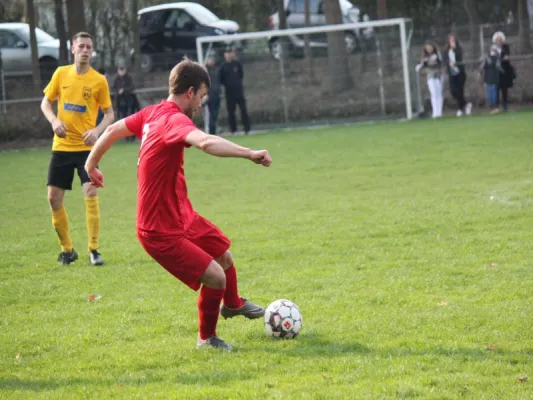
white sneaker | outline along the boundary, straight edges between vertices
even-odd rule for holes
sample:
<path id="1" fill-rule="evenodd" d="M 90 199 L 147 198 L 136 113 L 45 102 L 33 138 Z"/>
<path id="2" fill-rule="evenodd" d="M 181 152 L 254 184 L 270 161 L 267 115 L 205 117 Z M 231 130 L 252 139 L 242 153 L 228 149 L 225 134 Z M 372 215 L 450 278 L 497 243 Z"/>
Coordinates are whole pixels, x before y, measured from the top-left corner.
<path id="1" fill-rule="evenodd" d="M 468 103 L 466 106 L 465 111 L 466 111 L 466 115 L 471 115 L 472 111 L 472 103 Z"/>
<path id="2" fill-rule="evenodd" d="M 458 110 L 456 115 L 458 116 L 456 117 L 461 117 L 463 114 L 462 110 Z"/>

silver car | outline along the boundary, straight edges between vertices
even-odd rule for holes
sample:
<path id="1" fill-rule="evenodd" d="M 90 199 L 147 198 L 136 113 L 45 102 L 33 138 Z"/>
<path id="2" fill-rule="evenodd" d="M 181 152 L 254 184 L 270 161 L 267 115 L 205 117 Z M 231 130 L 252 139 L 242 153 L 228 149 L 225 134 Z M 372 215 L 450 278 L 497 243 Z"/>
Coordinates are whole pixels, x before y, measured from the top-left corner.
<path id="1" fill-rule="evenodd" d="M 25 23 L 0 23 L 0 48 L 2 59 L 2 65 L 5 77 L 24 76 L 32 76 L 32 63 L 30 43 L 30 32 L 29 25 Z M 54 71 L 58 64 L 59 56 L 59 40 L 37 27 L 35 30 L 41 72 L 47 75 Z M 97 56 L 96 52 L 93 52 L 93 63 Z M 68 48 L 70 43 L 67 43 Z"/>
<path id="2" fill-rule="evenodd" d="M 305 0 L 284 0 L 287 28 L 301 28 L 305 26 Z M 351 31 L 344 32 L 346 49 L 348 53 L 352 53 L 358 49 L 364 41 L 366 48 L 373 37 L 373 28 L 367 28 L 360 30 L 358 29 Z M 339 0 L 339 4 L 342 16 L 343 23 L 353 23 L 369 21 L 369 16 L 362 13 L 360 9 L 347 0 Z M 281 45 L 275 33 L 279 28 L 279 11 L 269 16 L 269 26 L 270 30 L 274 31 L 269 39 L 269 46 L 272 57 L 279 60 L 281 53 Z M 323 8 L 323 0 L 310 0 L 310 26 L 321 26 L 326 25 L 326 20 Z M 293 35 L 288 36 L 289 42 L 289 49 L 291 54 L 297 54 L 303 52 L 304 42 L 303 37 Z M 327 35 L 323 34 L 314 34 L 309 45 L 314 48 L 323 48 L 327 49 L 328 45 L 327 40 Z"/>

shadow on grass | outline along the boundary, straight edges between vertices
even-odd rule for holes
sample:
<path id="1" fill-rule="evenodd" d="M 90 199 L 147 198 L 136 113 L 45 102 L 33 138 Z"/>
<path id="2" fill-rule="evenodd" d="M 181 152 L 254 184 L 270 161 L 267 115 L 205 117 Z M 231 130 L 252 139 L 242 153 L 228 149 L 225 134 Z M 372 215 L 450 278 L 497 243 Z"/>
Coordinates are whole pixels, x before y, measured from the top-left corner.
<path id="1" fill-rule="evenodd" d="M 36 392 L 47 391 L 51 391 L 62 388 L 69 387 L 100 386 L 106 386 L 117 385 L 117 383 L 108 379 L 80 379 L 76 378 L 70 379 L 36 380 L 12 378 L 0 378 L 0 389 L 3 391 L 31 391 Z"/>
<path id="2" fill-rule="evenodd" d="M 68 388 L 83 387 L 132 388 L 164 382 L 168 384 L 190 385 L 195 386 L 199 385 L 204 386 L 221 386 L 226 385 L 231 381 L 235 381 L 242 382 L 248 380 L 255 379 L 257 375 L 245 371 L 230 375 L 223 371 L 204 371 L 206 372 L 183 373 L 178 373 L 174 376 L 168 374 L 168 372 L 163 372 L 166 376 L 161 376 L 153 373 L 142 376 L 119 376 L 115 378 L 92 379 L 88 378 L 55 379 L 51 376 L 49 380 L 45 379 L 36 379 L 0 378 L 0 398 L 2 398 L 2 392 L 13 391 L 45 392 Z M 126 374 L 131 371 L 122 371 Z"/>
<path id="3" fill-rule="evenodd" d="M 529 359 L 533 354 L 533 349 L 513 350 L 508 350 L 501 348 L 488 349 L 484 346 L 468 348 L 447 348 L 439 346 L 417 347 L 372 348 L 362 343 L 355 341 L 333 342 L 323 338 L 317 334 L 313 333 L 287 340 L 256 337 L 257 345 L 250 346 L 237 350 L 246 353 L 253 353 L 259 351 L 291 357 L 340 357 L 358 355 L 370 356 L 378 358 L 403 358 L 408 357 L 459 358 L 466 361 L 480 361 L 497 358 L 507 358 L 512 363 Z"/>

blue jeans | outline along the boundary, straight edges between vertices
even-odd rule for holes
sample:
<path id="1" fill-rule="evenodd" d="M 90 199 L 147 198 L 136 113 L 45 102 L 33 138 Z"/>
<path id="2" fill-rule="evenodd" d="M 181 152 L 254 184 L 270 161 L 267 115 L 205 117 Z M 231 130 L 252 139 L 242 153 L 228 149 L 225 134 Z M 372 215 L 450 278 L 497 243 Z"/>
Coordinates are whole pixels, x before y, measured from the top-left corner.
<path id="1" fill-rule="evenodd" d="M 498 104 L 498 88 L 496 84 L 488 84 L 486 85 L 487 91 L 487 104 L 490 106 L 496 107 Z"/>

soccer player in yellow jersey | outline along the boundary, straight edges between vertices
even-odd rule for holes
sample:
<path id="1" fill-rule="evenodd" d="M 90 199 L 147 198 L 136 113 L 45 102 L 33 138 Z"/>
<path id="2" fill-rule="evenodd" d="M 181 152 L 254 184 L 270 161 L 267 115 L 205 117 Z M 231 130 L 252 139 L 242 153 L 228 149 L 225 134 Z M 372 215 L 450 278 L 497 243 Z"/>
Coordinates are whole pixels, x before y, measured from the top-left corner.
<path id="1" fill-rule="evenodd" d="M 88 245 L 89 260 L 92 265 L 103 265 L 103 260 L 99 252 L 100 211 L 96 188 L 90 184 L 90 179 L 84 169 L 84 165 L 89 153 L 99 136 L 114 119 L 114 115 L 107 80 L 90 66 L 93 44 L 91 35 L 81 31 L 73 37 L 71 50 L 74 57 L 74 64 L 58 68 L 44 91 L 44 97 L 41 104 L 41 110 L 53 128 L 54 134 L 51 158 L 48 173 L 48 198 L 52 213 L 52 223 L 57 233 L 61 247 L 59 262 L 66 265 L 76 260 L 78 256 L 69 233 L 69 221 L 63 202 L 65 190 L 72 190 L 75 169 L 81 181 L 86 207 L 86 218 L 89 243 Z M 104 110 L 104 118 L 97 127 L 96 123 L 99 109 Z M 52 104 L 57 100 L 57 116 L 54 112 Z"/>

